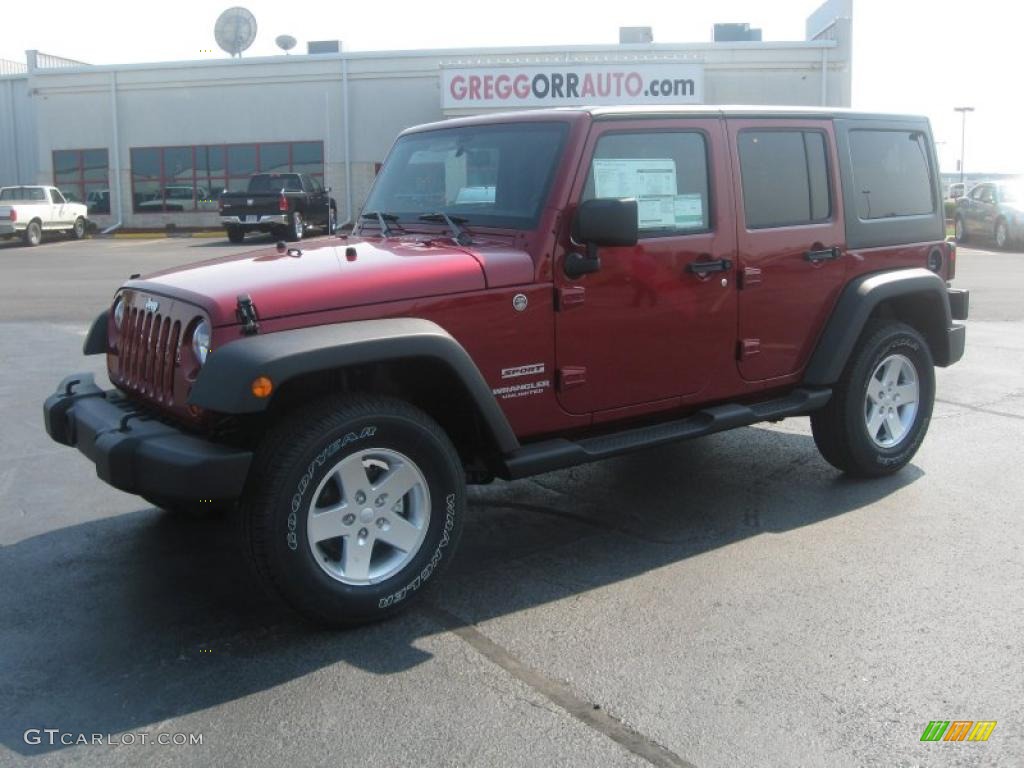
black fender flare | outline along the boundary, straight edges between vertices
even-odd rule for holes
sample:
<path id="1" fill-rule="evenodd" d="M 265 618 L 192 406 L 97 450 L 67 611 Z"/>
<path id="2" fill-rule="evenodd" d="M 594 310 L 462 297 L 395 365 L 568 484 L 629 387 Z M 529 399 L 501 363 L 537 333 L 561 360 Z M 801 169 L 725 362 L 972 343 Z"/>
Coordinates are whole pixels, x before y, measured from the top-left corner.
<path id="1" fill-rule="evenodd" d="M 296 376 L 363 364 L 428 358 L 442 363 L 462 382 L 493 438 L 495 447 L 505 455 L 518 449 L 519 443 L 489 386 L 466 350 L 440 326 L 428 320 L 413 318 L 395 318 L 331 324 L 245 337 L 229 343 L 211 352 L 188 397 L 188 404 L 227 414 L 258 413 L 267 409 L 270 399 L 254 397 L 250 383 L 258 376 L 268 376 L 276 390 Z"/>
<path id="2" fill-rule="evenodd" d="M 922 302 L 928 327 L 925 334 L 937 365 L 946 366 L 952 362 L 945 336 L 953 326 L 947 286 L 940 276 L 924 268 L 913 268 L 862 275 L 850 281 L 841 294 L 826 325 L 808 364 L 804 378 L 805 385 L 828 386 L 838 381 L 859 337 L 873 311 L 885 300 L 914 297 Z"/>
<path id="3" fill-rule="evenodd" d="M 102 354 L 107 352 L 109 347 L 108 334 L 109 310 L 105 310 L 99 314 L 93 322 L 87 334 L 83 347 L 83 354 L 86 355 Z"/>

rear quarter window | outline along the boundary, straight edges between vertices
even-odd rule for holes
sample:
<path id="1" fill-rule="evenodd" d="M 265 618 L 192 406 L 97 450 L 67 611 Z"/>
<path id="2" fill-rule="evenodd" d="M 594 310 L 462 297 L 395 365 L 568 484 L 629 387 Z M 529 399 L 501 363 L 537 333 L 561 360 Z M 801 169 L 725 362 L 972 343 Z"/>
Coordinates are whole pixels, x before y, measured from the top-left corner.
<path id="1" fill-rule="evenodd" d="M 867 220 L 932 214 L 935 210 L 934 184 L 926 135 L 919 131 L 857 129 L 850 131 L 849 137 L 856 209 L 860 220 Z"/>

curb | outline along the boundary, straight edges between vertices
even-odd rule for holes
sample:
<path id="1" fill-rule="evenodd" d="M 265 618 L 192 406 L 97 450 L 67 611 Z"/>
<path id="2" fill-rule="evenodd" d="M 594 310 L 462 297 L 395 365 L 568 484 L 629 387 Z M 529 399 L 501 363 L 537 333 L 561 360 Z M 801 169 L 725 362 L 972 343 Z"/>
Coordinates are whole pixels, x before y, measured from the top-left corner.
<path id="1" fill-rule="evenodd" d="M 106 234 L 96 233 L 88 236 L 92 239 L 149 239 L 172 238 L 208 238 L 227 237 L 223 231 L 216 231 L 178 232 L 157 231 L 147 232 L 131 231 Z"/>

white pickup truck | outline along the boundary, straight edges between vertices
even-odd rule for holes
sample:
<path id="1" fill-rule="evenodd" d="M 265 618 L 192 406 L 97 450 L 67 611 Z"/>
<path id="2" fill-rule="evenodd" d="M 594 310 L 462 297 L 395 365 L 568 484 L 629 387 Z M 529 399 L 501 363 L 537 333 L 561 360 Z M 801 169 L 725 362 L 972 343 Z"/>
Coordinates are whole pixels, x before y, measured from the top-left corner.
<path id="1" fill-rule="evenodd" d="M 11 186 L 0 188 L 0 240 L 20 236 L 26 245 L 35 246 L 42 241 L 43 232 L 58 231 L 67 233 L 78 240 L 85 236 L 87 224 L 87 208 L 84 204 L 68 202 L 58 188 L 50 186 Z"/>

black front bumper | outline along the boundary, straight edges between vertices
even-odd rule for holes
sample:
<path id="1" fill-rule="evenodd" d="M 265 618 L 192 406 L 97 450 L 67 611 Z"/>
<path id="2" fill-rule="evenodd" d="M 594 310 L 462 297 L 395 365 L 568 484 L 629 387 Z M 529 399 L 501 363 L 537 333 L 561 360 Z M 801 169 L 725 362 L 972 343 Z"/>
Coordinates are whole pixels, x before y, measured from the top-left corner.
<path id="1" fill-rule="evenodd" d="M 53 440 L 64 445 L 75 446 L 95 464 L 98 477 L 117 489 L 136 494 L 183 500 L 230 500 L 240 497 L 252 459 L 252 453 L 204 440 L 154 418 L 114 391 L 104 391 L 96 385 L 92 374 L 84 373 L 66 377 L 44 404 L 44 419 L 47 432 Z"/>

